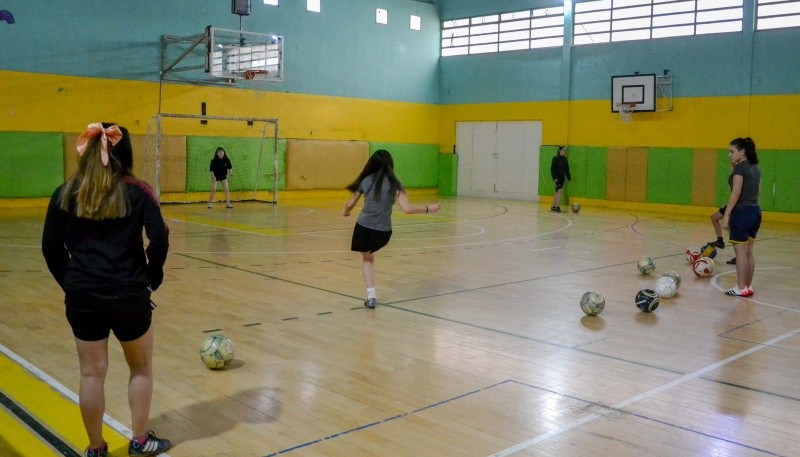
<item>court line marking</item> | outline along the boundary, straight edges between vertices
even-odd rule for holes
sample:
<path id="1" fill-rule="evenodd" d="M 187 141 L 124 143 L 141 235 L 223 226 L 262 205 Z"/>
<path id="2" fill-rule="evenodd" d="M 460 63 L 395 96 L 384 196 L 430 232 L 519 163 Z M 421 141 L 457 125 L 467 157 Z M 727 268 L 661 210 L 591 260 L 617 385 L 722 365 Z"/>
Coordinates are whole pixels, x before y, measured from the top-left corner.
<path id="1" fill-rule="evenodd" d="M 730 296 L 730 298 L 743 299 L 758 304 L 786 311 L 800 312 L 797 308 L 792 307 L 792 308 L 785 307 L 757 300 L 752 297 L 734 296 Z M 737 274 L 735 269 L 716 274 L 712 277 L 711 282 L 712 286 L 722 292 L 726 289 L 719 285 L 719 278 L 726 275 Z M 756 270 L 770 270 L 793 269 L 792 267 L 777 266 L 775 267 L 766 267 L 756 268 Z"/>
<path id="2" fill-rule="evenodd" d="M 725 359 L 680 377 L 674 380 L 622 401 L 610 406 L 610 410 L 606 412 L 590 414 L 550 431 L 531 438 L 518 444 L 491 455 L 490 457 L 501 457 L 508 456 L 531 447 L 546 440 L 572 430 L 609 414 L 615 410 L 624 408 L 632 404 L 661 393 L 674 387 L 700 377 L 709 372 L 775 344 L 800 333 L 800 327 L 763 343 L 755 343 L 755 346 Z"/>
<path id="3" fill-rule="evenodd" d="M 79 405 L 79 400 L 78 395 L 67 388 L 57 380 L 50 376 L 28 361 L 15 353 L 0 343 L 0 352 L 25 369 L 30 373 L 70 400 L 77 405 Z M 122 435 L 128 437 L 132 435 L 132 431 L 120 422 L 105 413 L 102 418 L 104 423 Z M 162 453 L 161 456 L 170 457 L 168 453 Z"/>

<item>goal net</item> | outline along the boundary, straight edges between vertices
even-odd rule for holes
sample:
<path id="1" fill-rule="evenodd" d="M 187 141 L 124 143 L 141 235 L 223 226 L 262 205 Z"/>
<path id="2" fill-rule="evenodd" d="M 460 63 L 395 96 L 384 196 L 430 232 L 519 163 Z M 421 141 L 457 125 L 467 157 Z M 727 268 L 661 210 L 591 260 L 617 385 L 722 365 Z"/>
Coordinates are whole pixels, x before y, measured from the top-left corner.
<path id="1" fill-rule="evenodd" d="M 278 139 L 278 119 L 160 113 L 149 120 L 147 130 L 141 178 L 149 183 L 161 203 L 206 201 L 212 185 L 209 167 L 218 147 L 223 147 L 234 168 L 227 176 L 232 201 L 260 201 L 277 203 L 277 197 L 282 178 L 280 173 L 282 157 Z M 224 192 L 220 184 L 215 198 L 224 198 Z"/>

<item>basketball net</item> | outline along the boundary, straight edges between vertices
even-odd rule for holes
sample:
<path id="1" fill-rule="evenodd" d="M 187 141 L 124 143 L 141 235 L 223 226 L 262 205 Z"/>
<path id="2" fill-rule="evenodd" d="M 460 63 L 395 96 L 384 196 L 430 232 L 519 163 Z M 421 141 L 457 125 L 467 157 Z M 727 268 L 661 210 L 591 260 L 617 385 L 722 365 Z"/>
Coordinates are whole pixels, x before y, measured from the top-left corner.
<path id="1" fill-rule="evenodd" d="M 620 122 L 627 125 L 631 122 L 633 110 L 637 104 L 633 103 L 619 103 L 617 105 L 620 117 Z"/>

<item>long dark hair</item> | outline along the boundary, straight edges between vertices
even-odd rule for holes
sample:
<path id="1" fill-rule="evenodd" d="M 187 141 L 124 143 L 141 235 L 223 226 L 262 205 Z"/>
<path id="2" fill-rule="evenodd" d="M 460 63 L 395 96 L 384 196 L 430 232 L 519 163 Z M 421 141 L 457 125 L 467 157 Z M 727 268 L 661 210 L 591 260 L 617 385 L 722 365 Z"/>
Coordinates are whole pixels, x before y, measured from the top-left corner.
<path id="1" fill-rule="evenodd" d="M 380 201 L 381 190 L 383 185 L 384 177 L 388 178 L 391 193 L 393 201 L 396 193 L 403 190 L 403 186 L 394 173 L 393 169 L 394 165 L 392 155 L 386 150 L 380 149 L 374 152 L 355 181 L 346 187 L 350 192 L 356 192 L 362 180 L 370 175 L 374 175 L 374 184 L 375 188 L 374 197 L 375 201 Z"/>
<path id="2" fill-rule="evenodd" d="M 744 150 L 747 161 L 752 164 L 758 164 L 758 160 L 755 142 L 749 137 L 744 138 L 737 138 L 728 143 L 733 146 L 739 150 Z"/>

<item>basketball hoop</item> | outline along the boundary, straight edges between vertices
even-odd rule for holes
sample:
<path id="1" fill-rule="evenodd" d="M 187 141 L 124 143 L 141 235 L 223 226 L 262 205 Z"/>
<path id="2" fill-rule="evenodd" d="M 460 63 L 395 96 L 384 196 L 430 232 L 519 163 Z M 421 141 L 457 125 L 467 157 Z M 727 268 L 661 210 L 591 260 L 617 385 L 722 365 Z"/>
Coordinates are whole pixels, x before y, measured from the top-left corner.
<path id="1" fill-rule="evenodd" d="M 620 118 L 620 122 L 627 125 L 631 122 L 632 118 L 632 113 L 634 109 L 637 105 L 637 103 L 619 103 L 615 106 L 617 106 L 619 112 Z"/>
<path id="2" fill-rule="evenodd" d="M 264 75 L 264 76 L 268 74 L 268 70 L 246 70 L 243 75 L 245 80 L 252 80 L 256 78 L 256 77 L 260 75 Z"/>

